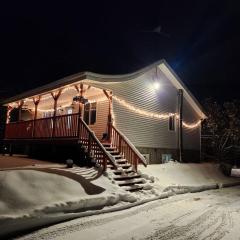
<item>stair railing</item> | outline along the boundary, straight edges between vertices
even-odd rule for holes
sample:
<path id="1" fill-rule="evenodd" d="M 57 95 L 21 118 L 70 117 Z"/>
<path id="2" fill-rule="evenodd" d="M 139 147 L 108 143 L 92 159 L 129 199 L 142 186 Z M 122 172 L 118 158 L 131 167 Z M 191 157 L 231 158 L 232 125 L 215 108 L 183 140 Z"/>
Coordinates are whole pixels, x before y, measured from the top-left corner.
<path id="1" fill-rule="evenodd" d="M 115 162 L 115 160 L 111 154 L 107 152 L 103 145 L 101 143 L 95 135 L 94 133 L 89 127 L 82 119 L 83 118 L 79 118 L 79 123 L 78 121 L 79 127 L 78 126 L 79 132 L 79 140 L 83 145 L 87 151 L 90 156 L 94 157 L 98 164 L 102 166 L 103 167 L 103 171 L 106 171 L 108 161 L 116 169 L 117 169 L 117 165 Z"/>
<path id="2" fill-rule="evenodd" d="M 128 138 L 115 127 L 112 124 L 111 126 L 111 133 L 110 131 L 111 143 L 112 147 L 115 147 L 124 158 L 133 166 L 135 171 L 137 171 L 138 165 L 140 163 L 142 163 L 146 168 L 147 164 L 146 160 L 142 155 L 130 141 Z"/>

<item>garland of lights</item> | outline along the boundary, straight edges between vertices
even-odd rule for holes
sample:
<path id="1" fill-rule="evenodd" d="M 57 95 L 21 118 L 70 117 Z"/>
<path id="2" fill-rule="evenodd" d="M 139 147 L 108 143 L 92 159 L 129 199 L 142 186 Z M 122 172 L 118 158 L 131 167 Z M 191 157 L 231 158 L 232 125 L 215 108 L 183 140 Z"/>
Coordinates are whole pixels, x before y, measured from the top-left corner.
<path id="1" fill-rule="evenodd" d="M 151 112 L 139 109 L 132 105 L 126 102 L 126 101 L 115 96 L 113 96 L 111 97 L 121 105 L 131 111 L 141 115 L 144 116 L 152 118 L 161 119 L 167 119 L 171 116 L 176 116 L 177 119 L 179 119 L 179 115 L 177 113 L 173 113 L 161 114 Z M 194 123 L 187 123 L 184 121 L 182 121 L 183 127 L 191 129 L 196 128 L 201 124 L 201 120 L 198 121 Z M 91 100 L 89 100 L 90 103 L 95 102 L 99 102 L 106 101 L 106 97 L 97 99 Z M 70 106 L 72 103 L 73 102 L 69 102 L 65 104 L 58 107 L 57 106 L 57 110 Z M 55 110 L 53 109 L 46 109 L 48 110 L 40 109 L 38 107 L 38 111 L 43 112 L 52 112 Z M 68 87 L 64 89 L 63 88 L 62 93 L 63 93 L 70 90 L 74 90 L 76 88 L 72 87 Z M 42 97 L 41 100 L 46 100 L 52 98 L 52 96 L 44 96 L 46 97 Z M 29 98 L 27 98 L 23 100 L 25 101 L 23 102 L 31 101 L 33 101 Z"/>
<path id="2" fill-rule="evenodd" d="M 132 111 L 139 114 L 143 116 L 160 119 L 168 119 L 170 115 L 171 116 L 176 116 L 177 119 L 179 119 L 179 115 L 175 113 L 159 114 L 139 109 L 128 103 L 126 101 L 119 98 L 115 96 L 112 96 L 112 98 L 118 102 L 118 103 L 131 111 Z M 184 127 L 191 129 L 198 127 L 201 123 L 201 120 L 200 120 L 195 123 L 190 124 L 183 121 L 182 123 Z"/>

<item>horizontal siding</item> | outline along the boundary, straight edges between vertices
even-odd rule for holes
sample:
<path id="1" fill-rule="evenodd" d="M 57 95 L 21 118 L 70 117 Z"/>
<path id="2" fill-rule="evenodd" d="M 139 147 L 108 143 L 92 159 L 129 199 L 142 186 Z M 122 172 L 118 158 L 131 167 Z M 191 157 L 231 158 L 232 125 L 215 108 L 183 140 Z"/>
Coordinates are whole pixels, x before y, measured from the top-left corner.
<path id="1" fill-rule="evenodd" d="M 118 84 L 109 85 L 113 91 L 114 95 L 122 99 L 136 107 L 143 110 L 156 113 L 167 114 L 170 112 L 176 112 L 177 100 L 177 91 L 165 77 L 159 72 L 158 73 L 161 86 L 160 90 L 154 91 L 152 88 L 154 81 L 155 68 L 142 76 L 136 79 Z M 168 131 L 168 119 L 159 119 L 143 116 L 128 109 L 118 103 L 117 101 L 113 100 L 113 108 L 115 124 L 132 142 L 135 146 L 140 147 L 169 148 L 177 148 L 177 131 Z"/>
<path id="2" fill-rule="evenodd" d="M 108 113 L 109 109 L 109 101 L 107 100 L 105 101 L 103 101 L 97 102 L 96 111 L 96 123 L 93 125 L 89 125 L 89 126 L 94 132 L 96 136 L 100 139 L 102 138 L 103 134 L 107 132 Z"/>
<path id="3" fill-rule="evenodd" d="M 160 90 L 154 91 L 151 87 L 156 80 L 155 75 L 157 69 L 153 69 L 135 79 L 121 82 L 108 82 L 108 83 L 92 81 L 87 81 L 93 86 L 111 90 L 114 95 L 139 109 L 160 114 L 177 113 L 178 99 L 178 91 L 160 70 L 158 68 L 158 78 L 161 85 Z M 178 141 L 178 123 L 176 123 L 176 131 L 168 131 L 168 119 L 156 119 L 144 116 L 134 112 L 121 105 L 115 100 L 113 98 L 113 109 L 115 125 L 121 131 L 130 139 L 135 146 L 140 147 L 145 147 L 171 149 L 176 149 Z M 189 129 L 184 127 L 183 130 L 183 145 L 185 149 L 200 149 L 200 128 Z M 199 120 L 199 117 L 184 97 L 183 108 L 183 120 L 188 123 L 194 123 Z"/>

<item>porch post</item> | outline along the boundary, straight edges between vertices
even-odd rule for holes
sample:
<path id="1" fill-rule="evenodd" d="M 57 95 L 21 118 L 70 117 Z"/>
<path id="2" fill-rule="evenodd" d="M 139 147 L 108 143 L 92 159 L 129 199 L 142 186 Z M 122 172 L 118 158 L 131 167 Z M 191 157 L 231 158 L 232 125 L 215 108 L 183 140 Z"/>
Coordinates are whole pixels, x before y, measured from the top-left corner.
<path id="1" fill-rule="evenodd" d="M 83 92 L 84 92 L 83 88 L 83 84 L 80 84 L 80 88 L 76 85 L 75 87 L 78 93 L 78 94 L 80 97 L 81 99 L 83 96 Z M 82 114 L 82 106 L 80 102 L 79 101 L 79 106 L 78 111 L 79 117 L 83 117 L 81 116 Z"/>
<path id="2" fill-rule="evenodd" d="M 80 123 L 82 115 L 82 109 L 81 102 L 78 102 L 78 118 L 77 131 L 77 135 L 79 139 L 80 136 Z M 83 96 L 83 84 L 80 84 L 80 88 L 76 85 L 75 87 L 77 91 L 79 96 L 82 98 Z"/>
<path id="3" fill-rule="evenodd" d="M 62 90 L 60 89 L 57 93 L 53 92 L 51 92 L 51 94 L 54 100 L 54 106 L 53 121 L 53 126 L 52 133 L 52 137 L 54 137 L 55 129 L 56 116 L 57 110 L 57 102 L 59 97 L 60 97 Z"/>
<path id="4" fill-rule="evenodd" d="M 35 135 L 35 122 L 37 118 L 37 115 L 38 105 L 40 101 L 41 96 L 38 96 L 38 98 L 33 98 L 33 100 L 35 108 L 33 122 L 33 126 L 32 135 L 33 139 Z"/>
<path id="5" fill-rule="evenodd" d="M 24 101 L 22 100 L 18 102 L 18 121 L 21 121 L 21 115 L 23 114 L 21 114 L 23 103 L 24 105 Z"/>
<path id="6" fill-rule="evenodd" d="M 6 119 L 6 123 L 7 125 L 10 121 L 10 116 L 11 112 L 13 109 L 13 107 L 9 105 L 7 107 L 7 114 Z"/>
<path id="7" fill-rule="evenodd" d="M 108 120 L 108 138 L 107 140 L 111 141 L 112 124 L 112 93 L 111 91 L 109 95 L 106 90 L 103 90 L 104 94 L 105 94 L 109 101 L 109 105 Z"/>

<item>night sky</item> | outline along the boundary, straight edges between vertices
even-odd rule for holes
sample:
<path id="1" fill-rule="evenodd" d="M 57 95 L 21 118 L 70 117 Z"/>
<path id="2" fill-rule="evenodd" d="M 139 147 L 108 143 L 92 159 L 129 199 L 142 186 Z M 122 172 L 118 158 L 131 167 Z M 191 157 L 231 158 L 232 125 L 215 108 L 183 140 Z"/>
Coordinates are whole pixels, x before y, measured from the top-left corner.
<path id="1" fill-rule="evenodd" d="M 201 101 L 206 97 L 212 96 L 220 100 L 228 100 L 239 97 L 240 79 L 238 73 L 239 68 L 240 40 L 240 27 L 238 23 L 240 12 L 236 1 L 217 1 L 213 0 L 203 1 L 149 1 L 132 1 L 127 2 L 121 1 L 88 1 L 84 4 L 80 1 L 72 3 L 66 0 L 64 5 L 59 2 L 45 4 L 41 1 L 33 1 L 29 2 L 21 1 L 9 1 L 0 6 L 0 27 L 1 35 L 0 56 L 1 60 L 0 91 L 1 96 L 10 96 L 40 86 L 68 75 L 87 70 L 100 73 L 119 74 L 135 71 L 164 57 L 197 98 Z M 160 35 L 153 30 L 161 25 Z"/>

